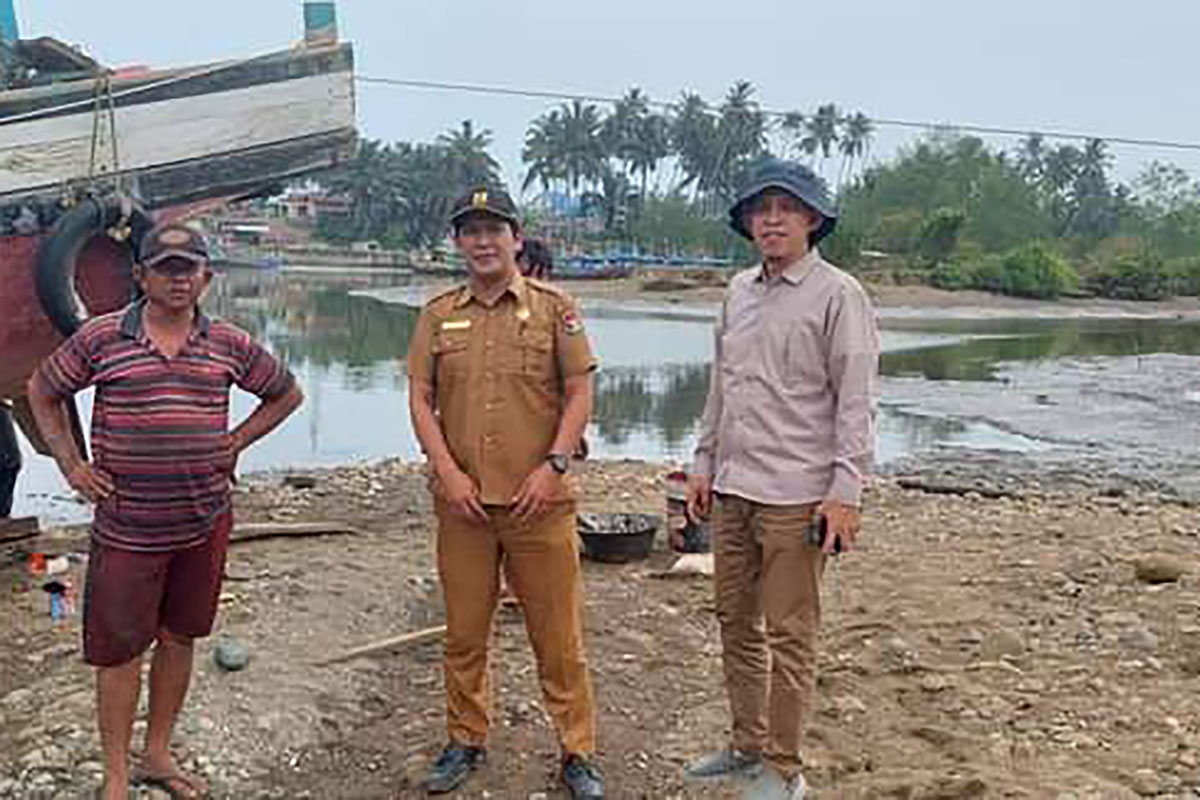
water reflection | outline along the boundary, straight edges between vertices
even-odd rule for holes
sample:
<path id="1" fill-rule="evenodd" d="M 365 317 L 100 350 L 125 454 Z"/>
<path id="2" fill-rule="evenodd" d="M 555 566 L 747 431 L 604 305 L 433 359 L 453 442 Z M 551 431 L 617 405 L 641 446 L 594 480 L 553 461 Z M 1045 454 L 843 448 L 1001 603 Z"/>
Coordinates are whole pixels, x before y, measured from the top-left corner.
<path id="1" fill-rule="evenodd" d="M 286 359 L 305 389 L 308 401 L 282 428 L 247 452 L 241 466 L 245 471 L 331 465 L 390 457 L 417 458 L 420 452 L 407 417 L 407 385 L 403 364 L 418 309 L 362 295 L 360 291 L 397 286 L 406 279 L 387 276 L 350 276 L 338 279 L 233 270 L 218 277 L 205 304 L 211 312 L 240 324 Z M 588 314 L 587 327 L 603 367 L 598 375 L 595 417 L 587 435 L 595 456 L 685 460 L 690 456 L 707 393 L 712 346 L 712 322 L 702 316 Z M 883 373 L 935 380 L 985 380 L 993 378 L 998 362 L 1080 355 L 1123 355 L 1165 352 L 1200 354 L 1200 325 L 1163 322 L 1051 320 L 986 322 L 906 320 L 884 329 Z M 882 463 L 935 445 L 1028 449 L 1038 444 L 988 425 L 919 415 L 885 404 L 880 423 L 879 453 Z M 61 519 L 80 516 L 79 508 L 63 513 L 52 497 L 67 492 L 48 459 L 32 459 L 19 489 L 17 513 L 48 513 Z M 232 404 L 235 419 L 243 418 L 254 407 L 254 399 L 236 392 Z"/>
<path id="2" fill-rule="evenodd" d="M 1007 320 L 1003 321 L 946 321 L 921 323 L 921 331 L 952 333 L 972 337 L 952 344 L 883 354 L 880 372 L 895 376 L 917 376 L 932 380 L 993 380 L 997 363 L 1009 361 L 1040 360 L 1074 356 L 1123 356 L 1165 353 L 1200 355 L 1200 324 L 1157 320 Z"/>
<path id="3" fill-rule="evenodd" d="M 380 362 L 390 362 L 405 355 L 417 315 L 417 309 L 396 305 L 390 305 L 352 295 L 350 291 L 372 283 L 354 279 L 335 283 L 285 280 L 268 275 L 230 272 L 218 281 L 208 304 L 214 313 L 234 321 L 259 338 L 270 342 L 276 351 L 292 365 L 309 364 L 322 368 L 345 367 L 363 389 L 371 388 L 369 377 Z"/>
<path id="4" fill-rule="evenodd" d="M 604 444 L 616 447 L 628 445 L 632 436 L 648 429 L 655 431 L 661 441 L 664 454 L 680 455 L 690 443 L 703 411 L 708 388 L 709 368 L 707 363 L 695 364 L 669 364 L 656 369 L 644 368 L 615 368 L 602 372 L 597 378 L 594 426 L 599 438 Z"/>
<path id="5" fill-rule="evenodd" d="M 1041 449 L 1048 445 L 1019 435 L 1013 434 L 983 422 L 958 420 L 915 413 L 903 408 L 885 405 L 879 421 L 879 439 L 877 459 L 880 463 L 887 463 L 901 457 L 936 447 L 965 447 L 1024 452 Z"/>

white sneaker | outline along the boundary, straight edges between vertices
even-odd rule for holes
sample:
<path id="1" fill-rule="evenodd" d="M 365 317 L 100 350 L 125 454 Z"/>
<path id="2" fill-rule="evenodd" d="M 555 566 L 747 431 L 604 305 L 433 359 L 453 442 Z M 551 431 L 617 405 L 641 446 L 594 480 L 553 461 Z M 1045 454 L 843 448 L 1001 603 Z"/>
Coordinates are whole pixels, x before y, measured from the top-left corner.
<path id="1" fill-rule="evenodd" d="M 688 780 L 705 780 L 729 778 L 739 778 L 750 780 L 758 778 L 763 773 L 763 765 L 760 754 L 754 753 L 747 753 L 730 748 L 704 755 L 688 764 L 683 772 Z"/>
<path id="2" fill-rule="evenodd" d="M 773 769 L 767 768 L 758 780 L 744 791 L 741 800 L 802 800 L 805 794 L 805 783 L 802 775 L 798 773 L 791 780 L 786 780 Z"/>

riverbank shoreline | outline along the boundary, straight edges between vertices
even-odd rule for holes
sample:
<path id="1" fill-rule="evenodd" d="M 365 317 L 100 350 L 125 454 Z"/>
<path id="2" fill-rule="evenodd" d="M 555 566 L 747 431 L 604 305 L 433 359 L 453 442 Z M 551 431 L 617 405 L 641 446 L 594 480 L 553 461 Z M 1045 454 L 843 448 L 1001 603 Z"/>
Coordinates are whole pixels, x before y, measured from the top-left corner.
<path id="1" fill-rule="evenodd" d="M 1200 321 L 1200 298 L 1189 297 L 1155 301 L 1132 301 L 1095 298 L 1065 298 L 1052 301 L 1018 298 L 970 290 L 954 292 L 921 285 L 866 284 L 884 325 L 909 320 L 1104 319 Z M 686 310 L 706 316 L 715 316 L 724 293 L 724 286 L 698 286 L 646 292 L 639 277 L 604 280 L 567 280 L 556 283 L 565 291 L 579 299 L 586 313 L 589 309 L 638 313 Z M 431 297 L 458 284 L 453 279 L 420 279 L 405 286 L 359 290 L 356 294 L 387 302 L 419 306 Z"/>

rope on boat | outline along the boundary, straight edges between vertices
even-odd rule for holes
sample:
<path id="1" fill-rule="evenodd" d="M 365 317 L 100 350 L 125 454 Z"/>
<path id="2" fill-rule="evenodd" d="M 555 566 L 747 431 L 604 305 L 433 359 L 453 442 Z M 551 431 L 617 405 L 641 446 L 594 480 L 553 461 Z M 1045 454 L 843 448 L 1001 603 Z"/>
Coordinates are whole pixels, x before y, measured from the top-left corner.
<path id="1" fill-rule="evenodd" d="M 115 102 L 113 98 L 111 72 L 107 71 L 96 78 L 94 93 L 94 110 L 88 178 L 89 186 L 94 185 L 97 171 L 97 157 L 100 143 L 102 119 L 107 115 L 112 161 L 112 173 L 119 176 L 121 172 L 117 134 Z"/>

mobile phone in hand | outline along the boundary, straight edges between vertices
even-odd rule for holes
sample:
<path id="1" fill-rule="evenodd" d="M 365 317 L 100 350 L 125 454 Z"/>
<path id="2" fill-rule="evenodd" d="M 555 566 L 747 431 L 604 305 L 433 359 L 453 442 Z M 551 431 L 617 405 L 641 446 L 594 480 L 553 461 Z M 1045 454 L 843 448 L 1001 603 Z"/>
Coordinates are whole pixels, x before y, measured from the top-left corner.
<path id="1" fill-rule="evenodd" d="M 828 529 L 828 521 L 825 515 L 817 513 L 809 521 L 804 530 L 804 543 L 822 549 Z M 834 540 L 833 555 L 838 555 L 843 551 L 839 536 Z"/>

